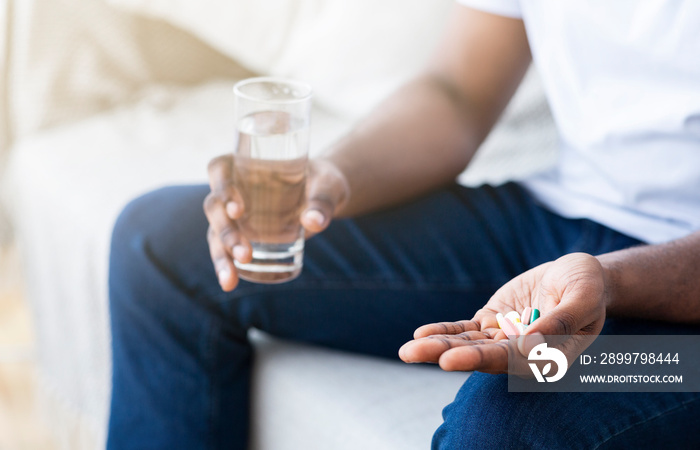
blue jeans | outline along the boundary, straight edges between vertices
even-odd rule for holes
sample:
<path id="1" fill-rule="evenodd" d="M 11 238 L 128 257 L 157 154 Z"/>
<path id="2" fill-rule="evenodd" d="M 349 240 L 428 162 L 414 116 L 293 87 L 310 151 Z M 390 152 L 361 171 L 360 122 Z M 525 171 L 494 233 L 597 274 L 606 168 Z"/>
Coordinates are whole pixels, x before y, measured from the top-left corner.
<path id="1" fill-rule="evenodd" d="M 326 232 L 307 241 L 303 274 L 286 285 L 258 285 L 243 281 L 233 293 L 221 292 L 209 256 L 202 202 L 209 189 L 205 186 L 169 187 L 145 195 L 127 206 L 114 227 L 110 266 L 110 307 L 113 342 L 113 384 L 108 449 L 229 449 L 246 447 L 252 350 L 246 332 L 252 326 L 282 338 L 395 359 L 397 350 L 420 324 L 468 318 L 506 281 L 534 266 L 575 250 L 597 254 L 640 244 L 634 239 L 587 220 L 564 219 L 539 206 L 515 183 L 497 187 L 467 188 L 453 185 L 406 205 L 358 218 L 335 221 Z M 695 394 L 544 394 L 507 393 L 505 377 L 475 373 L 444 412 L 445 421 L 435 434 L 433 448 L 585 448 L 653 442 L 663 435 L 665 444 L 686 444 L 692 437 L 699 446 L 698 434 L 686 432 L 700 412 L 700 397 Z M 684 327 L 608 321 L 606 331 L 626 333 L 644 325 L 646 332 L 676 332 Z"/>

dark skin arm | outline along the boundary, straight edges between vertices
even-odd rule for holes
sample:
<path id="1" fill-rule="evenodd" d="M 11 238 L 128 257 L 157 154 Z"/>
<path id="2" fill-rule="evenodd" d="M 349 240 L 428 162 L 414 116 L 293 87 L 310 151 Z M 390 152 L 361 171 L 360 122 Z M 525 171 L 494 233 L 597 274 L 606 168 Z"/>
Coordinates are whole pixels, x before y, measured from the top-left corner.
<path id="1" fill-rule="evenodd" d="M 597 257 L 605 271 L 607 278 L 606 286 L 609 291 L 607 311 L 610 316 L 660 320 L 696 324 L 700 324 L 700 230 L 683 238 L 663 244 L 643 246 L 601 255 Z"/>
<path id="2" fill-rule="evenodd" d="M 522 21 L 492 15 L 458 6 L 433 59 L 424 74 L 402 88 L 384 102 L 348 136 L 324 157 L 333 162 L 347 177 L 352 195 L 349 202 L 342 210 L 342 215 L 355 215 L 402 202 L 452 181 L 462 172 L 499 117 L 519 84 L 531 61 L 531 57 Z"/>

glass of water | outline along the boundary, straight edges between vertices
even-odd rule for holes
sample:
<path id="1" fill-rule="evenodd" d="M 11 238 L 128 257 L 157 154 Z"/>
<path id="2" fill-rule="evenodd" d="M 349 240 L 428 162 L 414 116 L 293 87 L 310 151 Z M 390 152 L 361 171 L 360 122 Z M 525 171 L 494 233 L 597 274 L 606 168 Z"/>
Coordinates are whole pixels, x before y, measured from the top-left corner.
<path id="1" fill-rule="evenodd" d="M 234 153 L 234 183 L 242 198 L 244 206 L 244 215 L 237 221 L 241 235 L 248 239 L 252 247 L 252 261 L 248 263 L 235 262 L 240 278 L 257 283 L 278 283 L 292 280 L 301 273 L 303 261 L 304 231 L 300 223 L 300 216 L 305 204 L 306 174 L 309 145 L 309 131 L 312 91 L 309 85 L 297 81 L 273 77 L 259 77 L 240 81 L 234 86 L 235 106 L 236 142 Z"/>

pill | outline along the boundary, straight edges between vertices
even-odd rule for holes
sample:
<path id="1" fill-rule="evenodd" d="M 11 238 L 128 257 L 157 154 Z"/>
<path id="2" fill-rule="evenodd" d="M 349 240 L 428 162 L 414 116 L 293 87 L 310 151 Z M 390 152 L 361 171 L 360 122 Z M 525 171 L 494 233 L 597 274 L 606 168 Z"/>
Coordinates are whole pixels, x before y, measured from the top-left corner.
<path id="1" fill-rule="evenodd" d="M 520 315 L 515 311 L 509 311 L 505 316 L 505 318 L 509 320 L 510 322 L 514 324 L 519 321 L 520 321 Z"/>
<path id="2" fill-rule="evenodd" d="M 540 311 L 536 308 L 535 307 L 532 311 L 531 320 L 530 318 L 530 323 L 532 323 L 537 319 L 540 317 Z"/>
<path id="3" fill-rule="evenodd" d="M 524 325 L 528 325 L 530 322 L 530 317 L 532 309 L 532 308 L 528 306 L 524 308 L 524 309 L 521 316 L 521 321 Z"/>
<path id="4" fill-rule="evenodd" d="M 517 329 L 515 325 L 508 320 L 503 320 L 501 326 L 506 335 L 510 338 L 515 338 L 519 336 L 520 334 Z"/>
<path id="5" fill-rule="evenodd" d="M 515 325 L 517 329 L 520 334 L 521 335 L 525 334 L 526 326 L 520 322 L 519 322 L 515 324 Z"/>
<path id="6" fill-rule="evenodd" d="M 499 328 L 503 328 L 502 324 L 504 320 L 504 316 L 500 313 L 498 313 L 497 312 L 496 317 L 498 324 Z"/>

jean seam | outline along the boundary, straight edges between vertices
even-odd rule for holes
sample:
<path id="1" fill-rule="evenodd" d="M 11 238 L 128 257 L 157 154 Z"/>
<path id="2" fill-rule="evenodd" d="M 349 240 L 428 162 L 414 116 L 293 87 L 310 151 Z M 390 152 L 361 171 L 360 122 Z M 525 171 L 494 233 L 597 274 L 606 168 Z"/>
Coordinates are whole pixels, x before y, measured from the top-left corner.
<path id="1" fill-rule="evenodd" d="M 651 417 L 641 420 L 610 436 L 606 439 L 597 444 L 593 449 L 597 449 L 614 438 L 635 428 L 644 424 L 648 423 L 652 421 L 660 418 L 665 415 L 672 413 L 692 403 L 700 401 L 700 397 L 697 397 L 691 400 L 683 402 L 675 407 L 661 412 Z"/>

